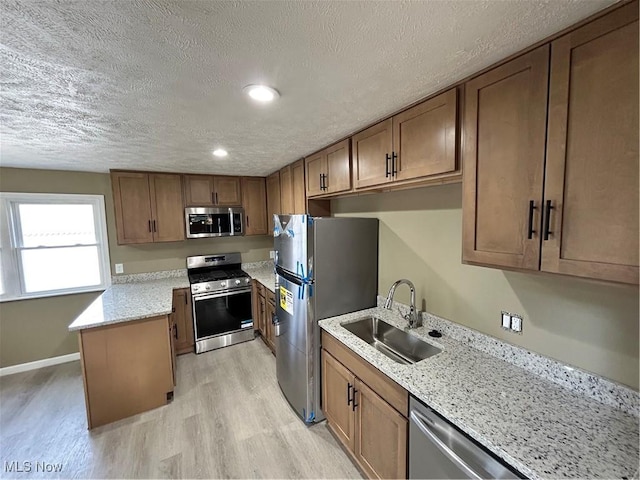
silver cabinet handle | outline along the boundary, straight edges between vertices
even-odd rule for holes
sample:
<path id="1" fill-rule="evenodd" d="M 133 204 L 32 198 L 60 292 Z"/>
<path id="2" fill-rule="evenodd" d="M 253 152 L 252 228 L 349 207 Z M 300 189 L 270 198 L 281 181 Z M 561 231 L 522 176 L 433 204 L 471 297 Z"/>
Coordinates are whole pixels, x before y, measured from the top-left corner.
<path id="1" fill-rule="evenodd" d="M 482 478 L 474 471 L 452 450 L 439 438 L 430 430 L 427 424 L 428 420 L 420 414 L 413 410 L 410 415 L 411 421 L 419 428 L 421 432 L 429 438 L 444 455 L 445 455 L 471 478 L 481 480 Z"/>

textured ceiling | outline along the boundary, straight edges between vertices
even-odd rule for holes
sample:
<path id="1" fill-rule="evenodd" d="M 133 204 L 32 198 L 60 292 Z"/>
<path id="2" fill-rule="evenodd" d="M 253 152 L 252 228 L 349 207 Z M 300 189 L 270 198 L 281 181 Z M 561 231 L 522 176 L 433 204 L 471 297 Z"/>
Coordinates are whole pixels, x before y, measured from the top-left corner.
<path id="1" fill-rule="evenodd" d="M 546 0 L 311 1 L 242 1 L 90 0 L 70 1 L 0 1 L 0 113 L 1 131 L 0 162 L 1 166 L 98 171 L 118 168 L 207 173 L 265 175 L 555 32 L 611 4 L 614 0 Z M 242 86 L 262 82 L 276 87 L 283 96 L 271 106 L 254 105 L 242 94 Z M 212 157 L 211 150 L 219 145 L 230 153 L 224 160 Z"/>

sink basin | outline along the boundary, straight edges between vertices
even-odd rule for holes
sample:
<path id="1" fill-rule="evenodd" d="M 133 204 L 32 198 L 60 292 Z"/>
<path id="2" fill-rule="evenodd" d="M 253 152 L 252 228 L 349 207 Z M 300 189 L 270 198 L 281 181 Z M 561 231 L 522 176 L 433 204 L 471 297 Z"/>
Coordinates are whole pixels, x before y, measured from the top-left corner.
<path id="1" fill-rule="evenodd" d="M 375 317 L 366 317 L 362 319 L 351 323 L 341 324 L 343 328 L 349 331 L 375 348 L 379 351 L 395 361 L 402 364 L 414 364 L 419 361 L 428 358 L 441 352 L 441 349 L 419 339 Z"/>

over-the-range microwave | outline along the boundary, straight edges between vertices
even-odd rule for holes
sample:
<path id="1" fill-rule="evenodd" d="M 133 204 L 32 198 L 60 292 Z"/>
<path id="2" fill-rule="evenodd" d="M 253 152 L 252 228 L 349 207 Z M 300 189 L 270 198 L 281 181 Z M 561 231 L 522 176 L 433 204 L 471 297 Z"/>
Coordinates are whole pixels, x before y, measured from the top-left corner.
<path id="1" fill-rule="evenodd" d="M 243 208 L 237 207 L 228 208 L 202 207 L 190 207 L 185 209 L 186 233 L 187 238 L 221 237 L 224 236 L 239 236 L 244 235 L 244 212 Z"/>

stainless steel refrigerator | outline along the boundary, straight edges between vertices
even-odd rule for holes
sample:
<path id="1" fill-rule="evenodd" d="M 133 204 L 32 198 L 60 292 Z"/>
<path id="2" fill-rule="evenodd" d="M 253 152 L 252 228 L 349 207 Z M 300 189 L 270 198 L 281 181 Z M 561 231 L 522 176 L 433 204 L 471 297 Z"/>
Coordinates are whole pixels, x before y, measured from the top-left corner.
<path id="1" fill-rule="evenodd" d="M 320 330 L 317 322 L 322 319 L 376 306 L 378 263 L 378 219 L 315 217 L 304 215 L 275 215 L 274 239 L 276 274 L 276 314 L 273 320 L 275 332 L 277 378 L 282 391 L 297 414 L 307 423 L 315 422 L 324 419 L 321 407 Z"/>

